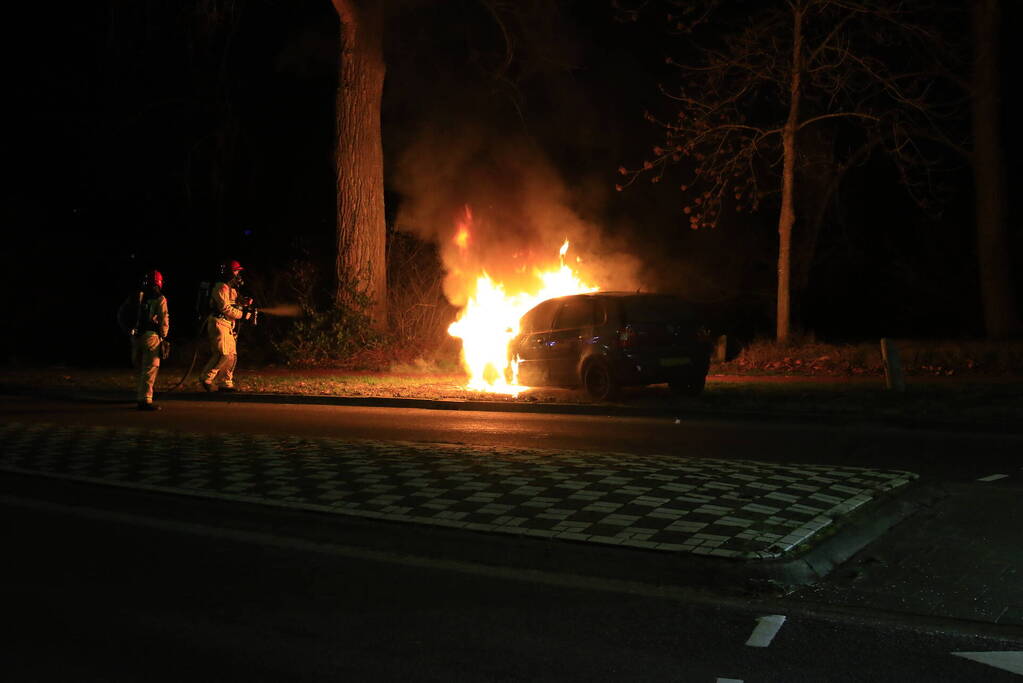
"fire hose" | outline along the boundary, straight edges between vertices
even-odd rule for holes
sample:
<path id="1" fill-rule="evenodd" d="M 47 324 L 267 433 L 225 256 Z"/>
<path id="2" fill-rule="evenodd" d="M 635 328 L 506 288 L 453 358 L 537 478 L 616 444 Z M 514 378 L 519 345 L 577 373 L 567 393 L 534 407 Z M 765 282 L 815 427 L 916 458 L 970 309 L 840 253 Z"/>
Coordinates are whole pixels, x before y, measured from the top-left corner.
<path id="1" fill-rule="evenodd" d="M 295 317 L 299 316 L 299 306 L 285 305 L 267 308 L 257 308 L 250 297 L 246 304 L 240 307 L 244 315 L 240 321 L 252 326 L 256 326 L 261 312 L 274 316 Z M 206 331 L 211 317 L 207 314 L 201 317 L 201 321 L 194 340 L 194 349 L 191 361 L 187 369 L 180 379 L 167 393 L 171 393 L 182 387 L 194 369 L 198 356 L 201 338 Z"/>
<path id="2" fill-rule="evenodd" d="M 208 317 L 204 319 L 197 332 L 194 341 L 194 349 L 191 361 L 187 369 L 178 382 L 166 392 L 169 393 L 174 392 L 182 386 L 192 372 L 195 366 L 199 352 L 200 340 L 208 325 Z"/>

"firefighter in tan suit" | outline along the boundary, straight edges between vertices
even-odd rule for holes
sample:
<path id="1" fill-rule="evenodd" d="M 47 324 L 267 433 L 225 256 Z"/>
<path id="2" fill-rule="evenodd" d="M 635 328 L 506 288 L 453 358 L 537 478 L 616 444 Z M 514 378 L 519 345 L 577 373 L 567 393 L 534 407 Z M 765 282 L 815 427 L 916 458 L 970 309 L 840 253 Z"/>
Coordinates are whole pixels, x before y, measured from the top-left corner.
<path id="1" fill-rule="evenodd" d="M 220 391 L 231 392 L 236 391 L 233 379 L 234 371 L 237 361 L 237 327 L 239 322 L 252 314 L 244 309 L 252 301 L 239 299 L 238 288 L 243 284 L 241 276 L 242 266 L 236 261 L 228 261 L 221 265 L 218 281 L 214 283 L 211 293 L 210 304 L 210 315 L 206 324 L 211 345 L 212 354 L 201 375 L 200 382 L 203 389 L 209 392 L 215 391 L 215 382 L 219 379 L 221 383 Z"/>
<path id="2" fill-rule="evenodd" d="M 123 304 L 119 319 L 129 321 L 122 324 L 131 334 L 133 364 L 139 371 L 137 386 L 137 406 L 139 410 L 150 411 L 159 410 L 159 406 L 153 403 L 154 387 L 161 361 L 161 345 L 169 333 L 169 315 L 166 297 L 162 295 L 163 276 L 157 269 L 146 273 L 143 278 L 141 290 L 135 299 L 130 299 Z"/>

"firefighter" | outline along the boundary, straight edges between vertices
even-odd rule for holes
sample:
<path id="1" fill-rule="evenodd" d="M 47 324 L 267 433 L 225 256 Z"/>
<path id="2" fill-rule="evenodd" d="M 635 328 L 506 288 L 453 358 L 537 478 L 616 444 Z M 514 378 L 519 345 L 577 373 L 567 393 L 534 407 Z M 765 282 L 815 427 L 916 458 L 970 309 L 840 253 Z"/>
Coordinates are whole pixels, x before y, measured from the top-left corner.
<path id="1" fill-rule="evenodd" d="M 215 391 L 215 382 L 219 379 L 221 383 L 220 391 L 235 392 L 233 377 L 237 359 L 237 338 L 239 322 L 251 318 L 251 299 L 239 297 L 238 289 L 243 284 L 241 273 L 243 269 L 238 261 L 231 260 L 221 264 L 217 279 L 211 291 L 210 302 L 210 314 L 206 323 L 212 352 L 200 378 L 200 384 L 205 391 L 210 392 Z"/>
<path id="2" fill-rule="evenodd" d="M 161 408 L 153 402 L 154 387 L 161 362 L 162 348 L 169 331 L 169 317 L 167 299 L 162 293 L 163 277 L 159 270 L 153 270 L 146 273 L 143 277 L 140 290 L 135 298 L 129 298 L 122 306 L 119 315 L 122 325 L 131 335 L 133 364 L 139 371 L 137 386 L 137 409 L 145 411 L 155 411 Z"/>

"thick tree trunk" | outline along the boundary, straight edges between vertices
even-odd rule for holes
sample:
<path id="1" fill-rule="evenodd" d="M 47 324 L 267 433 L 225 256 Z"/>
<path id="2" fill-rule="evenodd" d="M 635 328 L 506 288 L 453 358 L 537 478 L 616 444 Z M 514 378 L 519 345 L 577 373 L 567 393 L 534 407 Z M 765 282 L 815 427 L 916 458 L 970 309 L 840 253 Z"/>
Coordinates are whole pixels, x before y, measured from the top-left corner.
<path id="1" fill-rule="evenodd" d="M 336 109 L 337 220 L 336 229 L 336 247 L 337 297 L 340 303 L 357 306 L 360 296 L 368 297 L 374 327 L 382 331 L 387 326 L 386 231 L 384 205 L 381 112 L 383 87 L 386 69 L 383 55 L 379 3 L 372 0 L 359 7 L 351 0 L 333 0 L 340 18 L 341 49 Z"/>
<path id="2" fill-rule="evenodd" d="M 782 200 L 778 226 L 779 236 L 777 296 L 776 339 L 779 344 L 788 344 L 790 332 L 790 292 L 792 231 L 795 221 L 795 205 L 794 198 L 795 186 L 796 136 L 799 120 L 802 67 L 802 9 L 793 8 L 794 27 L 790 84 L 790 97 L 788 117 L 782 133 L 783 151 Z"/>
<path id="3" fill-rule="evenodd" d="M 974 45 L 974 77 L 973 110 L 975 209 L 979 276 L 986 334 L 991 339 L 1005 339 L 1018 331 L 1018 321 L 1009 258 L 1010 247 L 1005 218 L 1005 184 L 1003 160 L 1001 155 L 999 66 L 998 61 L 1000 18 L 999 0 L 977 0 L 973 3 Z"/>

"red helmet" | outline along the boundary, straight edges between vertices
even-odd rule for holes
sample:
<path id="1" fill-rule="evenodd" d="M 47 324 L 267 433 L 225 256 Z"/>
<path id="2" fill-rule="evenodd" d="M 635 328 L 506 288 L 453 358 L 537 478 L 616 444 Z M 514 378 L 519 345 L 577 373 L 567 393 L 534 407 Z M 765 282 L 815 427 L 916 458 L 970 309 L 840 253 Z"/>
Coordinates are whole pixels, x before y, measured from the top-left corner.
<path id="1" fill-rule="evenodd" d="M 220 266 L 220 270 L 219 274 L 222 280 L 226 282 L 243 270 L 243 268 L 237 260 L 226 260 Z"/>
<path id="2" fill-rule="evenodd" d="M 154 287 L 157 289 L 162 289 L 163 283 L 163 277 L 160 271 L 154 269 L 145 273 L 143 277 L 142 284 L 143 288 L 149 288 Z"/>

